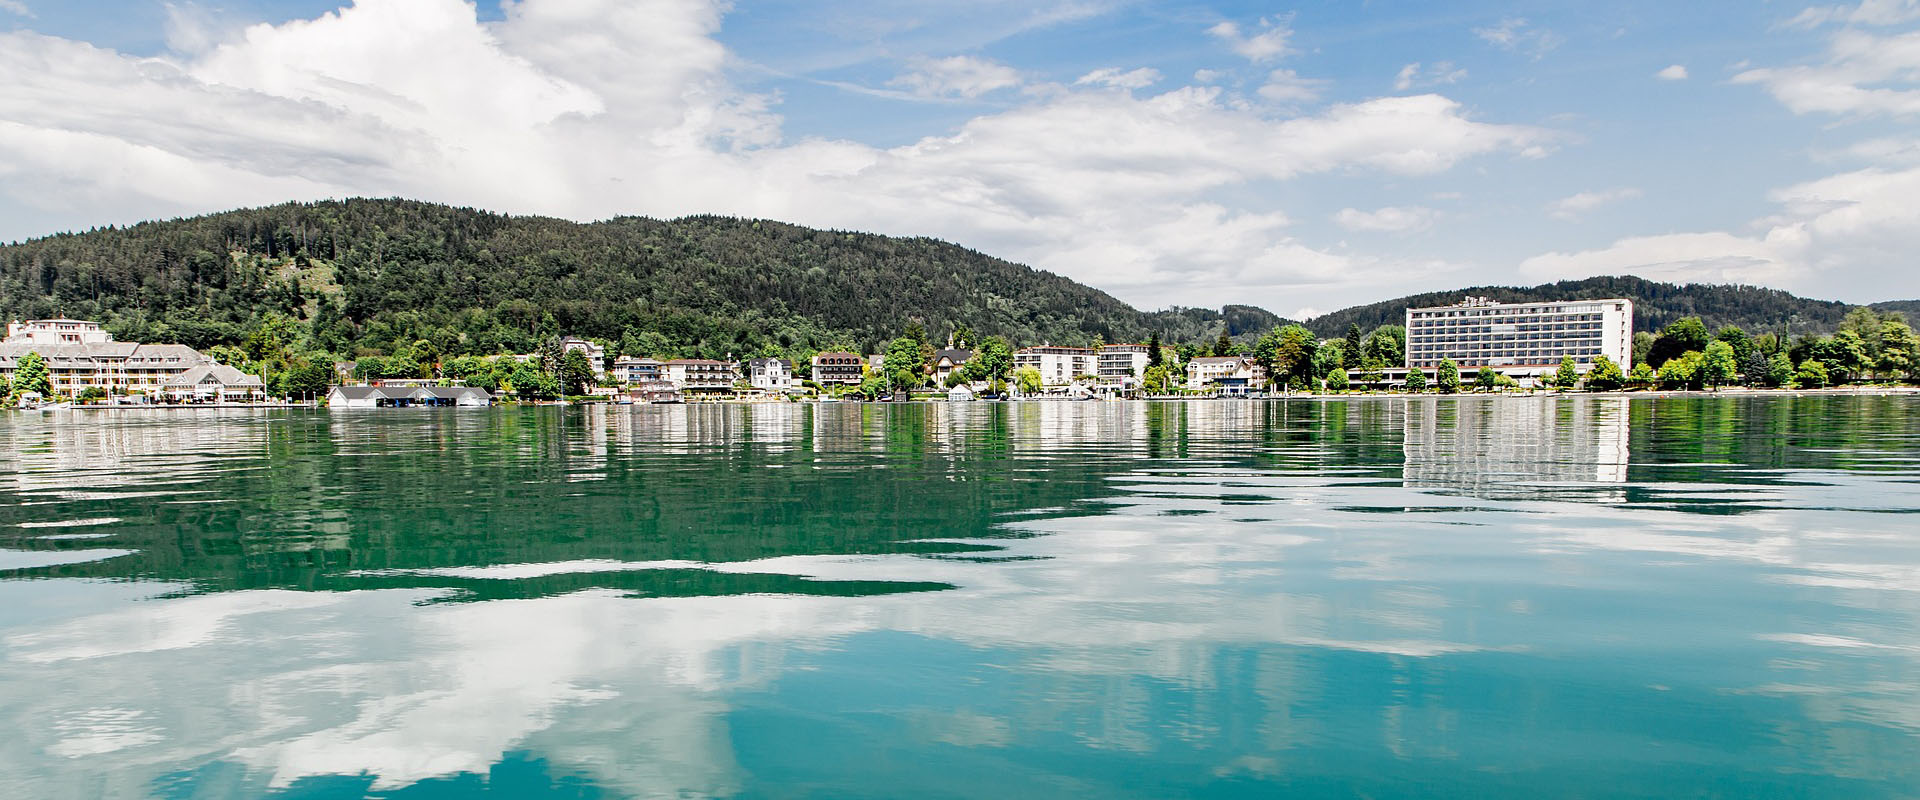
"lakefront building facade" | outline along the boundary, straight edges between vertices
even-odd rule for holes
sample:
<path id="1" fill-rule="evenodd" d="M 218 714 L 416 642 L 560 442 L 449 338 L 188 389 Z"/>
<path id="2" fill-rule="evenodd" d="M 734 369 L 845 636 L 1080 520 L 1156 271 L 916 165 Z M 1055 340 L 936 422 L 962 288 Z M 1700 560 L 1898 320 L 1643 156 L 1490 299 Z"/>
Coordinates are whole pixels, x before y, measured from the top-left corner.
<path id="1" fill-rule="evenodd" d="M 1089 348 L 1043 345 L 1019 349 L 1014 356 L 1014 368 L 1030 367 L 1036 369 L 1041 376 L 1043 385 L 1049 387 L 1071 386 L 1080 376 L 1097 375 L 1098 350 Z"/>
<path id="2" fill-rule="evenodd" d="M 1102 383 L 1117 385 L 1129 389 L 1139 385 L 1140 380 L 1144 375 L 1149 359 L 1149 348 L 1143 344 L 1109 344 L 1100 348 L 1097 360 L 1097 375 Z"/>
<path id="3" fill-rule="evenodd" d="M 29 353 L 38 353 L 45 362 L 54 394 L 72 396 L 96 387 L 112 394 L 142 394 L 154 397 L 169 392 L 168 385 L 194 368 L 214 363 L 210 357 L 182 344 L 147 344 L 117 341 L 96 322 L 66 319 L 9 322 L 7 338 L 0 342 L 0 374 L 11 380 L 21 359 Z"/>
<path id="4" fill-rule="evenodd" d="M 1596 358 L 1605 355 L 1625 372 L 1631 370 L 1633 302 L 1622 298 L 1525 303 L 1502 303 L 1481 297 L 1469 297 L 1449 307 L 1409 308 L 1406 312 L 1406 366 L 1432 372 L 1446 359 L 1451 359 L 1464 374 L 1487 366 L 1517 379 L 1545 377 L 1556 371 L 1565 356 L 1572 356 L 1582 374 L 1591 368 Z"/>

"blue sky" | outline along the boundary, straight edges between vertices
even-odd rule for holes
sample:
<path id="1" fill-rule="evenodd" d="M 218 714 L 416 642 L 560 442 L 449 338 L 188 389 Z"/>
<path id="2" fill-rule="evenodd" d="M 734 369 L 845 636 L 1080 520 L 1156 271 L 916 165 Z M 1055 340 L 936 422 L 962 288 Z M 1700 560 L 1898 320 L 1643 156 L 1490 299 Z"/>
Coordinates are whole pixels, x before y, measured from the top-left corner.
<path id="1" fill-rule="evenodd" d="M 389 194 L 575 219 L 725 213 L 949 240 L 1074 277 L 1143 307 L 1251 302 L 1290 316 L 1423 290 L 1628 273 L 1666 280 L 1754 283 L 1855 302 L 1920 297 L 1920 129 L 1920 1 L 1882 0 L 1824 7 L 1793 3 L 1161 3 L 1118 0 L 975 0 L 969 3 L 616 0 L 272 0 L 76 2 L 0 0 L 0 239 L 295 199 Z"/>

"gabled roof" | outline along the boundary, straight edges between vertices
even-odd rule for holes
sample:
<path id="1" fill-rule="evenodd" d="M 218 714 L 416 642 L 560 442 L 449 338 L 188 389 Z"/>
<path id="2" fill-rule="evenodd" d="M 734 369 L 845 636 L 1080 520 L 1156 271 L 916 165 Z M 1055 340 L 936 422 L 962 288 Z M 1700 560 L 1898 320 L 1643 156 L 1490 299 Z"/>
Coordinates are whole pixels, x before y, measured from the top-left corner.
<path id="1" fill-rule="evenodd" d="M 195 366 L 169 379 L 163 386 L 170 387 L 188 387 L 208 383 L 215 383 L 232 388 L 264 389 L 264 384 L 259 377 L 246 374 L 231 366 L 217 363 L 209 363 Z"/>
<path id="2" fill-rule="evenodd" d="M 383 399 L 389 400 L 433 398 L 440 399 L 459 399 L 465 397 L 476 397 L 482 399 L 492 399 L 493 395 L 481 387 L 449 386 L 384 387 L 376 386 L 335 386 L 331 392 L 346 400 Z"/>
<path id="3" fill-rule="evenodd" d="M 935 350 L 933 360 L 937 362 L 944 358 L 955 364 L 964 363 L 973 357 L 973 351 L 953 348 Z"/>

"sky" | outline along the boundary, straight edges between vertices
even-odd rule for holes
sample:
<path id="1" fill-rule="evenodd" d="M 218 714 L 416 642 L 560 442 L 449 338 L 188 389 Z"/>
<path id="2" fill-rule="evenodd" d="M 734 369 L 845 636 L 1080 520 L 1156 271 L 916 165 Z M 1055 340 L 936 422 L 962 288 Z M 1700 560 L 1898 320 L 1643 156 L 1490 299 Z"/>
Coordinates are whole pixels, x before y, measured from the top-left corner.
<path id="1" fill-rule="evenodd" d="M 1838 5 L 1759 1 L 1205 3 L 1114 0 L 852 0 L 829 3 L 762 0 L 0 0 L 0 241 L 296 200 L 386 195 L 579 220 L 721 214 L 944 240 L 1071 277 L 1145 309 L 1248 303 L 1296 318 L 1414 292 L 1624 274 L 1669 281 L 1755 284 L 1854 303 L 1920 296 L 1920 0 L 1874 0 Z"/>

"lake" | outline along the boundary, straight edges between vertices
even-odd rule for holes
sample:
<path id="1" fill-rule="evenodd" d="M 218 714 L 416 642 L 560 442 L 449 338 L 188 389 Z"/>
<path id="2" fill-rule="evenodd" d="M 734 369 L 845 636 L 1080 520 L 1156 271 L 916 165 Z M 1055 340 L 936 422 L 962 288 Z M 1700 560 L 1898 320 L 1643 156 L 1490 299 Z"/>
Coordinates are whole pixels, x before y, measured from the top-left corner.
<path id="1" fill-rule="evenodd" d="M 458 797 L 1047 798 L 1070 797 L 1912 797 L 1920 794 L 1920 399 L 1909 397 L 1743 397 L 661 406 L 441 410 L 84 412 L 0 415 L 0 758 L 0 797 Z"/>

